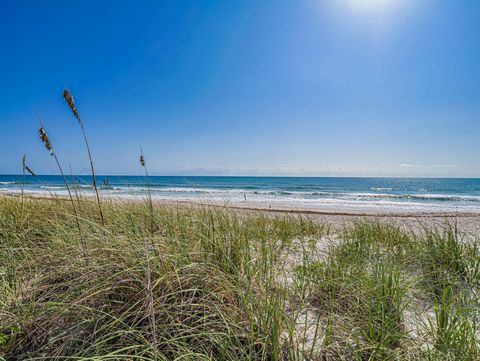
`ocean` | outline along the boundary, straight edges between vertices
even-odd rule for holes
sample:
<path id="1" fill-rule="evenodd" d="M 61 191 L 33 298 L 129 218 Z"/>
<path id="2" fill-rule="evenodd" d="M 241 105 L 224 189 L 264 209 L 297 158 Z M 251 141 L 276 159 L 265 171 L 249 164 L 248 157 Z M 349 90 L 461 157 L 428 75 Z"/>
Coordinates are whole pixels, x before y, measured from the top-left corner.
<path id="1" fill-rule="evenodd" d="M 123 198 L 127 199 L 147 197 L 150 188 L 153 199 L 175 201 L 191 201 L 227 205 L 242 205 L 267 208 L 280 208 L 334 211 L 407 212 L 429 212 L 433 211 L 456 212 L 480 212 L 480 179 L 440 178 L 367 178 L 333 177 L 241 177 L 219 176 L 154 176 L 147 178 L 140 176 L 98 176 L 97 180 L 103 197 Z M 61 176 L 38 176 L 0 175 L 0 193 L 21 193 L 22 185 L 26 194 L 65 196 L 66 192 Z M 74 176 L 68 178 L 73 187 L 85 195 L 93 195 L 90 176 Z"/>

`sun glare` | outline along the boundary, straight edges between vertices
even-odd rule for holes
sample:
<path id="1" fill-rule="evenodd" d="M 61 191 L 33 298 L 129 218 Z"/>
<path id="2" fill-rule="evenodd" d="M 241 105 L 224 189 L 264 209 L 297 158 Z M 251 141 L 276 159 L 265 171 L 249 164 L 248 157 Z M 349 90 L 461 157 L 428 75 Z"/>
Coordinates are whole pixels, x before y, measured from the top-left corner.
<path id="1" fill-rule="evenodd" d="M 349 0 L 350 5 L 353 10 L 362 11 L 374 11 L 372 12 L 381 11 L 385 11 L 391 9 L 402 0 Z"/>

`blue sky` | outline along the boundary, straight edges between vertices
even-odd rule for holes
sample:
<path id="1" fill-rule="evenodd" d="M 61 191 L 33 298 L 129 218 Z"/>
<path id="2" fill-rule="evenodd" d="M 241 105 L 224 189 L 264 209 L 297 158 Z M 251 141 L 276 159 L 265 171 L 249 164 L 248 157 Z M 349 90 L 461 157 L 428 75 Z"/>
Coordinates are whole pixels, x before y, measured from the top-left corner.
<path id="1" fill-rule="evenodd" d="M 87 174 L 88 164 L 79 128 L 60 96 L 65 86 L 72 91 L 89 136 L 98 174 L 139 174 L 138 153 L 142 145 L 152 174 L 234 175 L 407 176 L 480 176 L 480 1 L 469 0 L 333 0 L 173 1 L 1 1 L 0 22 L 0 133 L 0 173 L 19 173 L 22 154 L 26 153 L 31 167 L 42 174 L 56 174 L 55 165 L 38 140 L 35 112 L 39 113 L 63 164 L 70 162 L 75 173 Z"/>

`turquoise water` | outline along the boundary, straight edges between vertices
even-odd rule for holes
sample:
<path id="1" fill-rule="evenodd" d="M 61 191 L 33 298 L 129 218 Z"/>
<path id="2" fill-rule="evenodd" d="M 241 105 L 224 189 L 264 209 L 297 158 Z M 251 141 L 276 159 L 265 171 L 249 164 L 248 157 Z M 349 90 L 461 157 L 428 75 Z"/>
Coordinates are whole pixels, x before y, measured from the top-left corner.
<path id="1" fill-rule="evenodd" d="M 345 178 L 323 177 L 217 177 L 157 176 L 148 178 L 137 176 L 99 176 L 98 181 L 104 197 L 129 198 L 137 198 L 146 197 L 149 186 L 154 199 L 204 202 L 219 204 L 243 204 L 264 207 L 330 210 L 410 211 L 459 211 L 480 212 L 480 179 L 387 178 Z M 36 194 L 66 195 L 66 191 L 61 176 L 28 176 L 0 175 L 0 192 L 9 193 L 19 193 L 23 183 L 26 194 Z M 92 194 L 91 178 L 87 176 L 69 177 L 69 182 L 85 195 Z"/>

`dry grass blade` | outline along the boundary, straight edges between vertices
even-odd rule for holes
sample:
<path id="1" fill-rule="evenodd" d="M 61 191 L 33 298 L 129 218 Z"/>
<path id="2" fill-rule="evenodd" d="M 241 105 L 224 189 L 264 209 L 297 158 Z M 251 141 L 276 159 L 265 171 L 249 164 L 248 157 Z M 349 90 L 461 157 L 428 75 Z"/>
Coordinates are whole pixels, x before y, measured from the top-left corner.
<path id="1" fill-rule="evenodd" d="M 22 216 L 23 214 L 24 198 L 25 178 L 26 173 L 27 171 L 30 175 L 35 176 L 34 172 L 27 166 L 26 161 L 26 155 L 24 154 L 22 158 L 22 172 L 23 178 L 21 187 L 22 207 Z"/>
<path id="2" fill-rule="evenodd" d="M 26 155 L 23 155 L 22 160 L 22 167 L 24 175 L 26 170 L 30 175 L 35 176 L 35 173 L 27 166 L 26 161 Z"/>
<path id="3" fill-rule="evenodd" d="M 23 178 L 21 188 L 21 195 L 22 201 L 21 205 L 22 211 L 22 216 L 23 218 L 24 200 L 24 194 L 25 180 L 26 162 L 26 155 L 24 154 L 22 158 L 22 170 Z"/>
<path id="4" fill-rule="evenodd" d="M 25 166 L 25 169 L 30 175 L 35 176 L 35 173 L 27 166 Z"/>

